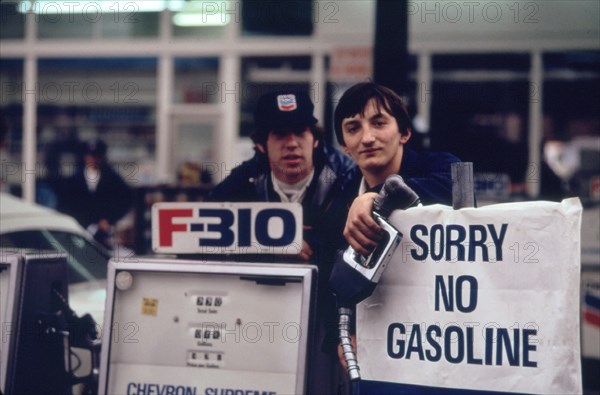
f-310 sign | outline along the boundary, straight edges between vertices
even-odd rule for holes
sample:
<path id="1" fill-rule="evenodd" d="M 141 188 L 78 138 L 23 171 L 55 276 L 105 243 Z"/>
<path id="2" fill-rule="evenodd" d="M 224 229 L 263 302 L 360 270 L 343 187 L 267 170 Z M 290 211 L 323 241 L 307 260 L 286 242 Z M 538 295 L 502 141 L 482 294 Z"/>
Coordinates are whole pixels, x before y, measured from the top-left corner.
<path id="1" fill-rule="evenodd" d="M 154 252 L 163 253 L 224 254 L 299 254 L 302 246 L 302 206 L 296 203 L 158 203 L 152 206 L 152 244 Z"/>

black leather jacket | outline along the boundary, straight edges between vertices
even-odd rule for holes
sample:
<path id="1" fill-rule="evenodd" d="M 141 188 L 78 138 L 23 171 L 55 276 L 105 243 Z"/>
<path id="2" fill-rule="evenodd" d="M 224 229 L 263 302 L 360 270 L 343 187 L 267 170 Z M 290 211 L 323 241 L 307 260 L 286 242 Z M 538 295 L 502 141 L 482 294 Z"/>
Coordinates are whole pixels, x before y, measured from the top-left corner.
<path id="1" fill-rule="evenodd" d="M 334 199 L 344 184 L 348 182 L 350 176 L 356 166 L 350 158 L 333 147 L 326 145 L 322 148 L 317 148 L 314 153 L 315 174 L 302 202 L 303 212 L 303 225 L 305 226 L 304 239 L 314 249 L 328 241 L 332 231 L 340 236 L 345 222 L 333 226 L 329 213 Z M 211 191 L 204 201 L 253 202 L 280 202 L 280 198 L 273 188 L 267 156 L 257 152 L 254 157 L 233 169 L 229 175 Z M 322 229 L 328 233 L 323 233 Z"/>

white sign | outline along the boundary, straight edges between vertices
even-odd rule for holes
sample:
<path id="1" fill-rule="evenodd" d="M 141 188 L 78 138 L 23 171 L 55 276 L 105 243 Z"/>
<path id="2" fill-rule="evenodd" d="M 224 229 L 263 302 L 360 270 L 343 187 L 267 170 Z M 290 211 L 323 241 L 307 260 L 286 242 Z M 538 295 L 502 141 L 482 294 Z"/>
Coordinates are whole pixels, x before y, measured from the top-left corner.
<path id="1" fill-rule="evenodd" d="M 152 244 L 154 252 L 167 253 L 224 254 L 299 254 L 302 247 L 302 206 L 297 203 L 156 203 L 152 209 Z"/>
<path id="2" fill-rule="evenodd" d="M 581 205 L 577 198 L 558 203 L 544 202 L 513 203 L 457 210 L 438 205 L 393 212 L 389 221 L 403 233 L 403 239 L 373 295 L 358 306 L 357 319 L 358 357 L 364 379 L 431 387 L 542 394 L 559 393 L 582 393 L 581 380 L 579 310 Z"/>

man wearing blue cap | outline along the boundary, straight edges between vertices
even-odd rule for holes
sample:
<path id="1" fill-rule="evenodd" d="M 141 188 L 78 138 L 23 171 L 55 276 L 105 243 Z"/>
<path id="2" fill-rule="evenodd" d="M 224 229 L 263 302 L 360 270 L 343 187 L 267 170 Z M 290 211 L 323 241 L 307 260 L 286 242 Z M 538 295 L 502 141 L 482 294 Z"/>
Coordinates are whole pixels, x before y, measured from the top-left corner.
<path id="1" fill-rule="evenodd" d="M 316 125 L 318 121 L 313 114 L 314 106 L 308 94 L 304 92 L 280 91 L 264 95 L 258 99 L 257 106 L 254 113 L 255 129 L 252 138 L 255 144 L 256 156 L 232 170 L 231 174 L 212 190 L 205 201 L 269 202 L 297 202 L 302 204 L 304 216 L 304 245 L 300 256 L 305 260 L 310 260 L 316 246 L 324 241 L 316 237 L 314 231 L 322 224 L 335 194 L 355 166 L 350 158 L 324 142 L 322 129 Z"/>
<path id="2" fill-rule="evenodd" d="M 324 142 L 322 129 L 316 125 L 318 121 L 313 114 L 314 106 L 308 94 L 304 92 L 281 91 L 267 94 L 259 98 L 254 114 L 255 128 L 252 138 L 255 144 L 256 155 L 233 170 L 207 197 L 205 201 L 266 202 L 297 202 L 302 204 L 304 232 L 300 258 L 318 266 L 319 272 L 316 330 L 316 349 L 310 353 L 308 394 L 325 394 L 338 393 L 339 369 L 336 353 L 337 339 L 326 339 L 326 328 L 337 320 L 335 301 L 327 285 L 336 249 L 343 241 L 342 232 L 346 217 L 333 214 L 337 210 L 332 204 L 335 196 L 346 183 L 355 166 L 350 158 Z"/>

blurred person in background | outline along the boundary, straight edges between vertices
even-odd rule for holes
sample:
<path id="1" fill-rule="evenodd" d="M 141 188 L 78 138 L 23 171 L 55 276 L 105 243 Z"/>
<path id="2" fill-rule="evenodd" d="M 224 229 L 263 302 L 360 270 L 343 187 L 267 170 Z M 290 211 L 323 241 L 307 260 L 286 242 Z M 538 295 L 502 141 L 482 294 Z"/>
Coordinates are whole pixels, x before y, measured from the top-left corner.
<path id="1" fill-rule="evenodd" d="M 96 240 L 110 250 L 115 247 L 114 234 L 114 224 L 124 217 L 132 206 L 132 190 L 122 178 L 106 161 L 107 145 L 103 140 L 95 139 L 83 143 L 81 151 L 82 161 L 73 175 L 63 180 L 58 190 L 58 210 L 72 216 L 93 235 Z"/>
<path id="2" fill-rule="evenodd" d="M 76 167 L 79 163 L 82 147 L 82 143 L 79 139 L 77 129 L 74 127 L 63 128 L 57 127 L 51 132 L 55 135 L 55 140 L 49 144 L 46 153 L 46 170 L 47 176 L 45 180 L 39 181 L 36 187 L 36 202 L 48 207 L 57 209 L 57 194 L 64 179 L 73 175 Z"/>
<path id="3" fill-rule="evenodd" d="M 255 156 L 232 170 L 231 174 L 215 187 L 205 200 L 210 201 L 251 202 L 296 202 L 302 204 L 304 230 L 302 247 L 299 256 L 302 260 L 315 264 L 319 268 L 317 297 L 316 344 L 309 362 L 309 381 L 307 394 L 335 394 L 340 392 L 342 376 L 336 355 L 337 339 L 326 339 L 327 327 L 336 324 L 337 319 L 335 301 L 328 288 L 327 283 L 335 255 L 335 247 L 343 240 L 342 231 L 345 218 L 331 214 L 338 211 L 333 205 L 333 200 L 355 165 L 346 155 L 325 143 L 322 129 L 317 126 L 318 121 L 313 114 L 314 106 L 308 94 L 304 92 L 279 91 L 261 96 L 258 100 L 254 115 L 255 131 L 252 136 L 256 151 Z"/>

